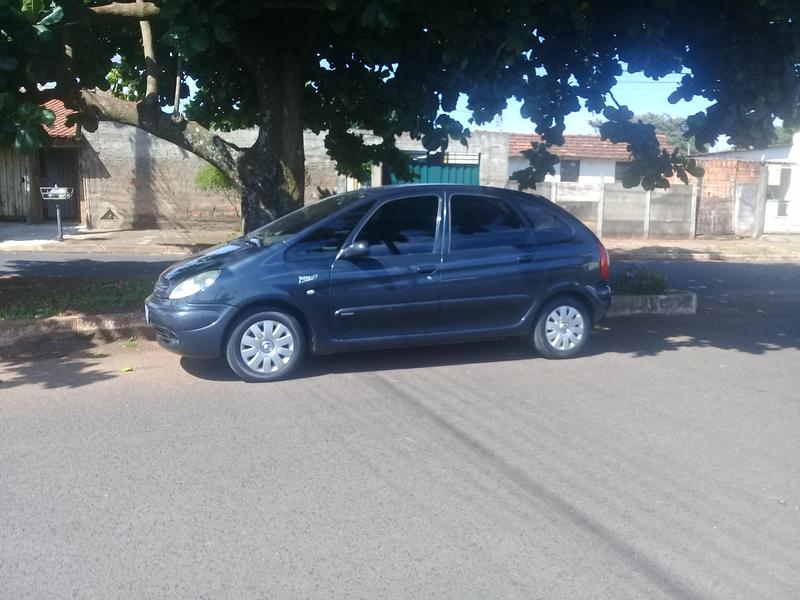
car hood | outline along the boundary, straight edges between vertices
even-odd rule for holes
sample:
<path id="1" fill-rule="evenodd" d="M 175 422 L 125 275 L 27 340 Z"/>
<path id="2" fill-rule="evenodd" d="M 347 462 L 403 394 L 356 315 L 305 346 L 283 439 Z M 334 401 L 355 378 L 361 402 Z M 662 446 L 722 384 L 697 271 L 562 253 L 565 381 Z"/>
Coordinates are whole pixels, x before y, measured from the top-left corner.
<path id="1" fill-rule="evenodd" d="M 171 289 L 179 283 L 189 277 L 206 271 L 220 269 L 227 265 L 253 255 L 264 248 L 238 240 L 228 242 L 214 246 L 172 265 L 162 272 L 155 286 L 154 292 L 155 296 L 167 297 Z"/>

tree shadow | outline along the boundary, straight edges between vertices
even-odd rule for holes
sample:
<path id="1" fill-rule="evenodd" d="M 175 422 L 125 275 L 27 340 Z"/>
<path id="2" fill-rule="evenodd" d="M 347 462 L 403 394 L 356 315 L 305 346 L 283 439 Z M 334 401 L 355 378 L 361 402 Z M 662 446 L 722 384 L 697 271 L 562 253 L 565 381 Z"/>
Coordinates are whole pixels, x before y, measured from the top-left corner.
<path id="1" fill-rule="evenodd" d="M 635 358 L 650 357 L 687 348 L 714 348 L 757 355 L 788 348 L 800 350 L 800 320 L 764 319 L 742 319 L 737 316 L 708 320 L 695 316 L 683 317 L 635 317 L 606 319 L 595 329 L 586 351 L 582 356 L 589 357 L 617 354 Z M 311 378 L 330 374 L 412 369 L 472 364 L 476 365 L 527 360 L 546 360 L 535 355 L 527 339 L 521 337 L 484 342 L 348 353 L 308 357 L 306 364 L 296 372 L 295 378 Z M 201 379 L 216 381 L 236 381 L 237 377 L 227 366 L 224 359 L 202 360 L 183 357 L 180 362 L 182 368 L 188 373 Z"/>
<path id="2" fill-rule="evenodd" d="M 114 378 L 116 374 L 102 369 L 101 362 L 105 355 L 101 351 L 95 350 L 96 344 L 92 336 L 77 336 L 69 334 L 64 336 L 48 337 L 45 350 L 41 341 L 34 341 L 8 348 L 0 349 L 0 391 L 24 385 L 35 385 L 47 390 L 63 388 L 77 388 Z"/>
<path id="3" fill-rule="evenodd" d="M 165 259 L 161 257 L 147 257 L 147 260 L 136 260 L 109 258 L 110 259 L 69 257 L 65 256 L 63 260 L 30 260 L 26 259 L 8 260 L 0 262 L 0 274 L 24 277 L 66 277 L 89 278 L 128 278 L 149 277 L 155 280 L 161 272 L 181 257 Z"/>

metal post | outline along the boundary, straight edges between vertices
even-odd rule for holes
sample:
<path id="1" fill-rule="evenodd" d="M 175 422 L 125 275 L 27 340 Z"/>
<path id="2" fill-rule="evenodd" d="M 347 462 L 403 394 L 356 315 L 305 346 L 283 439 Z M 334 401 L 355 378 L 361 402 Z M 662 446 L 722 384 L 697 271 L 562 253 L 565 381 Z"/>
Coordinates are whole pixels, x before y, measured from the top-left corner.
<path id="1" fill-rule="evenodd" d="M 58 230 L 57 241 L 63 241 L 63 232 L 61 212 L 61 207 L 60 202 L 56 202 L 57 229 Z"/>

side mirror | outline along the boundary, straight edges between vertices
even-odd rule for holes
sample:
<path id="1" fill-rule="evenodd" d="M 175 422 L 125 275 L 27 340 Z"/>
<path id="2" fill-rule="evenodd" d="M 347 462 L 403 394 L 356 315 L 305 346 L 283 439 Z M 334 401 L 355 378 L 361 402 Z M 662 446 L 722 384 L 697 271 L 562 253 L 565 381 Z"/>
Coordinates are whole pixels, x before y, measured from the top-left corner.
<path id="1" fill-rule="evenodd" d="M 366 257 L 369 253 L 369 245 L 363 241 L 358 241 L 342 249 L 339 253 L 338 258 L 351 260 Z"/>

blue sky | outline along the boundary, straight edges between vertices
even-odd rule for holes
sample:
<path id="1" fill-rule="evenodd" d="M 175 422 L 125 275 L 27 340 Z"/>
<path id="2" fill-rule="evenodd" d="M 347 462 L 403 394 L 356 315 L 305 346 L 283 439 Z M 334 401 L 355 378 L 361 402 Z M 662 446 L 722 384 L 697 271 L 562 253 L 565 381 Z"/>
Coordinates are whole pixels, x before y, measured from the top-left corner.
<path id="1" fill-rule="evenodd" d="M 627 105 L 633 112 L 638 114 L 647 112 L 664 113 L 674 116 L 685 117 L 707 108 L 711 102 L 703 98 L 696 98 L 690 102 L 681 101 L 671 105 L 667 100 L 670 93 L 676 88 L 681 76 L 677 74 L 668 76 L 658 81 L 654 81 L 641 74 L 625 74 L 621 76 L 613 90 L 615 98 L 622 105 Z M 520 103 L 512 100 L 502 116 L 491 124 L 471 128 L 524 133 L 533 133 L 534 124 L 520 116 Z M 584 109 L 567 117 L 567 134 L 590 134 L 595 133 L 587 121 L 597 116 Z M 470 115 L 466 108 L 466 98 L 462 98 L 458 108 L 452 115 L 464 123 L 468 121 Z M 612 104 L 611 98 L 607 99 L 608 104 Z"/>

